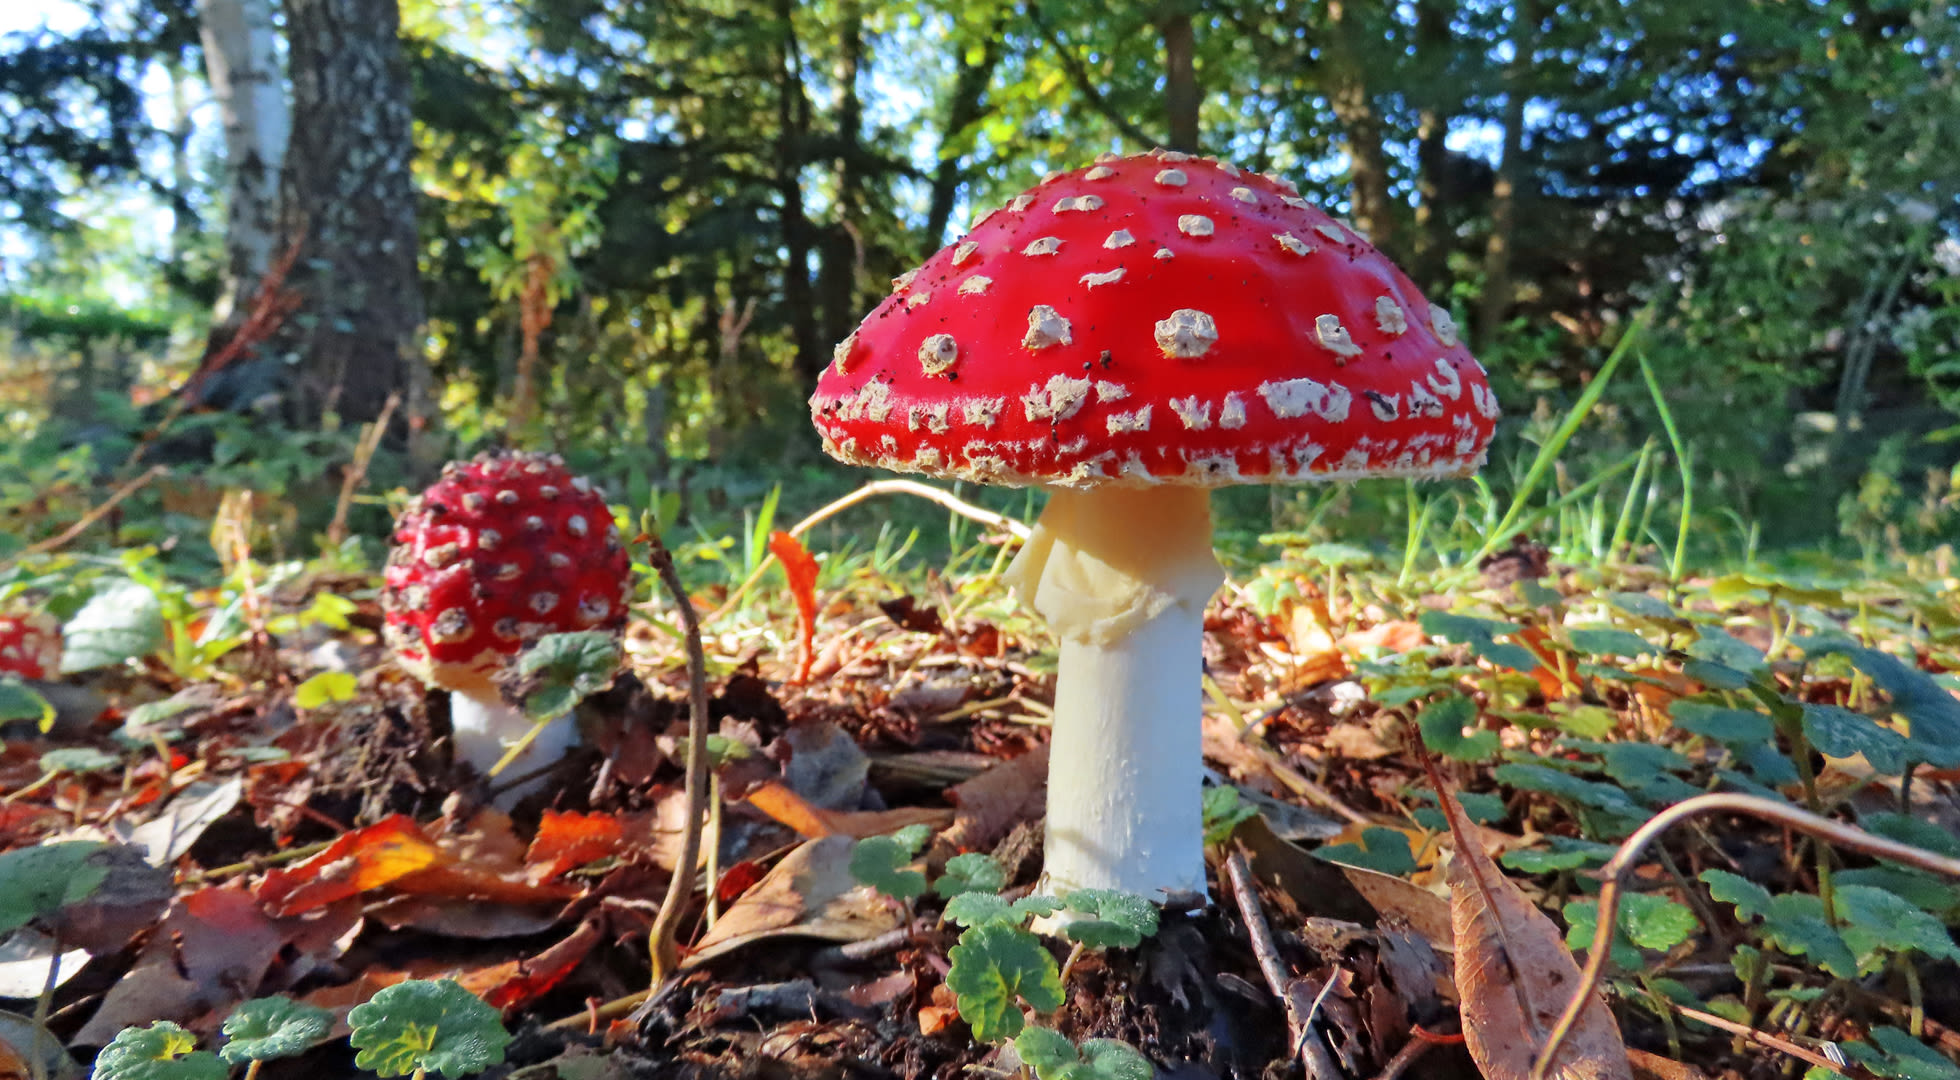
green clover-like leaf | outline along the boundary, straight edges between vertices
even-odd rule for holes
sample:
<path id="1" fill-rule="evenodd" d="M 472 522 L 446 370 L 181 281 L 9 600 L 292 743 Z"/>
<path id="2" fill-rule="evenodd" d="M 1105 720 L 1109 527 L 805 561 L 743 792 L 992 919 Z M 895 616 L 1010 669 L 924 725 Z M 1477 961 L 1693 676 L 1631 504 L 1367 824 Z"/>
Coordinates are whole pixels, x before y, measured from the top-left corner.
<path id="1" fill-rule="evenodd" d="M 1806 737 L 1821 752 L 1833 757 L 1850 757 L 1861 753 L 1874 770 L 1891 775 L 1902 775 L 1910 755 L 1909 741 L 1905 736 L 1859 713 L 1834 705 L 1802 703 L 1803 729 Z"/>
<path id="2" fill-rule="evenodd" d="M 1488 759 L 1498 749 L 1498 738 L 1495 732 L 1477 729 L 1477 708 L 1470 699 L 1460 694 L 1451 694 L 1423 708 L 1415 720 L 1425 744 L 1431 749 L 1455 760 L 1480 761 Z"/>
<path id="3" fill-rule="evenodd" d="M 407 1076 L 418 1070 L 454 1077 L 472 1074 L 502 1062 L 511 1037 L 504 1027 L 497 1011 L 453 980 L 410 980 L 385 988 L 349 1013 L 350 1043 L 357 1049 L 356 1064 L 383 1077 Z"/>
<path id="4" fill-rule="evenodd" d="M 1060 1080 L 1065 1069 L 1079 1062 L 1079 1053 L 1073 1042 L 1055 1030 L 1038 1026 L 1028 1026 L 1014 1040 L 1015 1049 L 1024 1064 L 1033 1069 L 1039 1080 Z"/>
<path id="5" fill-rule="evenodd" d="M 1040 1027 L 1028 1027 L 1015 1040 L 1015 1048 L 1024 1063 L 1034 1070 L 1039 1080 L 1150 1080 L 1155 1069 L 1142 1054 L 1128 1044 L 1115 1039 L 1093 1039 L 1085 1041 L 1079 1048 L 1058 1032 Z"/>
<path id="6" fill-rule="evenodd" d="M 1072 1075 L 1071 1080 L 1151 1080 L 1155 1072 L 1154 1068 L 1145 1056 L 1127 1043 L 1116 1039 L 1098 1038 L 1084 1041 L 1079 1050 L 1084 1068 Z"/>
<path id="7" fill-rule="evenodd" d="M 1033 933 L 1004 923 L 991 922 L 968 929 L 949 953 L 951 964 L 945 982 L 955 995 L 958 1010 L 980 1041 L 991 1042 L 1014 1037 L 1023 1029 L 1024 1021 L 1019 1002 L 1024 1001 L 1038 1013 L 1049 1013 L 1061 1007 L 1065 997 L 1056 960 Z"/>
<path id="8" fill-rule="evenodd" d="M 1908 719 L 1914 759 L 1943 767 L 1960 764 L 1960 702 L 1930 675 L 1888 653 L 1842 641 L 1834 641 L 1813 651 L 1841 653 L 1890 697 L 1893 710 Z"/>
<path id="9" fill-rule="evenodd" d="M 1607 627 L 1573 628 L 1568 633 L 1574 650 L 1585 655 L 1635 657 L 1656 652 L 1656 647 L 1633 632 L 1624 629 Z"/>
<path id="10" fill-rule="evenodd" d="M 611 685 L 620 664 L 620 647 L 615 635 L 602 631 L 583 631 L 545 635 L 519 656 L 517 668 L 520 675 L 538 680 L 525 698 L 524 711 L 535 721 L 547 721 L 567 713 L 585 698 Z"/>
<path id="11" fill-rule="evenodd" d="M 848 869 L 855 880 L 895 899 L 912 900 L 926 891 L 926 876 L 920 871 L 903 869 L 912 862 L 931 834 L 930 827 L 921 824 L 907 827 L 889 835 L 870 837 L 860 840 L 854 845 Z"/>
<path id="12" fill-rule="evenodd" d="M 1674 726 L 1719 742 L 1733 744 L 1766 742 L 1773 737 L 1774 729 L 1771 718 L 1761 712 L 1723 707 L 1699 702 L 1675 701 L 1669 709 Z"/>
<path id="13" fill-rule="evenodd" d="M 1739 919 L 1760 919 L 1764 939 L 1788 955 L 1806 956 L 1830 974 L 1845 978 L 1857 977 L 1859 960 L 1824 915 L 1820 898 L 1806 893 L 1773 895 L 1761 886 L 1729 871 L 1704 870 L 1699 878 L 1710 887 L 1711 896 L 1718 901 L 1733 904 Z"/>
<path id="14" fill-rule="evenodd" d="M 963 927 L 972 927 L 990 923 L 999 923 L 1018 927 L 1024 924 L 1030 916 L 1050 916 L 1061 910 L 1063 905 L 1059 899 L 1050 896 L 1034 895 L 1011 902 L 995 893 L 967 892 L 958 895 L 949 900 L 945 908 L 945 918 Z"/>
<path id="15" fill-rule="evenodd" d="M 1159 923 L 1157 907 L 1144 897 L 1115 890 L 1101 889 L 1086 889 L 1073 892 L 1062 898 L 1065 909 L 1082 917 L 1069 920 L 1063 927 L 1064 934 L 1071 940 L 1091 949 L 1131 948 L 1157 932 Z"/>
<path id="16" fill-rule="evenodd" d="M 1628 945 L 1664 952 L 1688 939 L 1699 925 L 1690 909 L 1665 897 L 1644 893 L 1633 893 L 1621 897 L 1613 959 L 1624 968 L 1637 970 L 1641 963 L 1640 953 Z M 1575 950 L 1592 948 L 1597 934 L 1598 902 L 1589 899 L 1567 903 L 1562 911 L 1568 923 L 1567 945 Z"/>
<path id="17" fill-rule="evenodd" d="M 90 747 L 72 747 L 50 751 L 41 755 L 38 762 L 44 773 L 86 773 L 106 770 L 118 766 L 121 762 L 119 758 Z"/>
<path id="18" fill-rule="evenodd" d="M 37 919 L 49 917 L 92 896 L 108 877 L 108 867 L 94 857 L 108 846 L 94 841 L 70 841 L 19 849 L 0 856 L 0 934 L 6 934 Z"/>
<path id="19" fill-rule="evenodd" d="M 1904 954 L 1915 951 L 1935 959 L 1960 959 L 1960 952 L 1946 928 L 1937 918 L 1901 897 L 1881 888 L 1856 884 L 1839 886 L 1834 893 L 1841 937 L 1868 969 L 1877 953 Z"/>
<path id="20" fill-rule="evenodd" d="M 33 721 L 43 733 L 51 729 L 56 716 L 55 708 L 39 693 L 11 674 L 0 674 L 0 723 L 16 721 Z"/>
<path id="21" fill-rule="evenodd" d="M 330 1035 L 334 1017 L 331 1011 L 283 997 L 268 997 L 247 1001 L 236 1007 L 224 1022 L 222 1029 L 228 1040 L 219 1053 L 225 1061 L 235 1064 L 256 1060 L 267 1060 L 298 1055 Z"/>
<path id="22" fill-rule="evenodd" d="M 1523 645 L 1495 642 L 1496 634 L 1514 634 L 1523 630 L 1518 624 L 1426 610 L 1419 618 L 1419 623 L 1425 633 L 1467 645 L 1474 654 L 1496 665 L 1522 671 L 1532 671 L 1540 664 L 1537 655 Z"/>
<path id="23" fill-rule="evenodd" d="M 342 671 L 324 671 L 308 678 L 295 688 L 293 701 L 294 707 L 305 710 L 318 709 L 328 704 L 353 700 L 359 682 L 353 673 Z"/>
<path id="24" fill-rule="evenodd" d="M 1204 829 L 1204 842 L 1207 847 L 1220 846 L 1227 842 L 1239 826 L 1259 814 L 1258 808 L 1244 799 L 1236 785 L 1220 784 L 1204 789 L 1202 807 L 1202 818 Z"/>
<path id="25" fill-rule="evenodd" d="M 1870 1043 L 1854 1042 L 1840 1044 L 1847 1057 L 1871 1070 L 1876 1075 L 1894 1080 L 1960 1080 L 1960 1068 L 1934 1050 L 1915 1039 L 1906 1031 L 1890 1026 L 1872 1027 L 1867 1033 Z"/>
<path id="26" fill-rule="evenodd" d="M 1418 869 L 1408 835 L 1399 830 L 1381 826 L 1370 826 L 1363 830 L 1359 844 L 1347 843 L 1322 845 L 1312 853 L 1325 860 L 1398 876 L 1410 874 Z"/>
<path id="27" fill-rule="evenodd" d="M 947 859 L 942 877 L 934 884 L 934 891 L 942 897 L 950 898 L 969 893 L 996 893 L 1006 885 L 1006 872 L 995 859 L 984 853 L 966 853 Z"/>
<path id="28" fill-rule="evenodd" d="M 97 1056 L 93 1074 L 96 1080 L 226 1080 L 228 1069 L 224 1062 L 210 1052 L 195 1050 L 196 1037 L 176 1023 L 158 1021 L 145 1028 L 125 1028 Z"/>
<path id="29" fill-rule="evenodd" d="M 1516 849 L 1506 852 L 1499 861 L 1505 866 L 1528 873 L 1549 873 L 1602 864 L 1613 855 L 1616 849 L 1609 845 L 1568 837 L 1553 836 L 1548 838 L 1548 848 Z"/>

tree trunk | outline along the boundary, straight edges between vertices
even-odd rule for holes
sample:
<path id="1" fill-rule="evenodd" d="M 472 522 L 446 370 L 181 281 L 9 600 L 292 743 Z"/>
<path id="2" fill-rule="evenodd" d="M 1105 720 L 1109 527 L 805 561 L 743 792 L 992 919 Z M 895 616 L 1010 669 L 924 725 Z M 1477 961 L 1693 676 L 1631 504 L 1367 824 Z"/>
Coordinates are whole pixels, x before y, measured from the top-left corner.
<path id="1" fill-rule="evenodd" d="M 986 34 L 980 63 L 965 63 L 964 49 L 955 44 L 959 69 L 949 103 L 945 125 L 940 139 L 939 158 L 933 177 L 928 215 L 923 234 L 924 246 L 928 252 L 943 245 L 963 174 L 960 166 L 961 154 L 948 148 L 985 113 L 984 97 L 1002 55 L 1001 40 L 1005 18 L 996 16 Z"/>
<path id="2" fill-rule="evenodd" d="M 1446 276 L 1449 244 L 1448 220 L 1443 208 L 1443 174 L 1448 161 L 1446 143 L 1449 119 L 1442 107 L 1445 89 L 1441 84 L 1442 73 L 1448 71 L 1448 55 L 1452 44 L 1449 23 L 1453 5 L 1440 0 L 1420 0 L 1417 9 L 1417 57 L 1431 96 L 1419 106 L 1416 149 L 1418 201 L 1414 211 L 1413 275 L 1426 294 L 1434 295 Z"/>
<path id="3" fill-rule="evenodd" d="M 1381 118 L 1375 110 L 1366 81 L 1364 65 L 1358 54 L 1361 31 L 1353 24 L 1359 13 L 1348 10 L 1347 0 L 1333 0 L 1327 6 L 1329 33 L 1326 64 L 1328 97 L 1343 131 L 1350 163 L 1352 222 L 1378 247 L 1392 249 L 1395 222 L 1389 190 L 1389 176 L 1384 148 Z"/>
<path id="4" fill-rule="evenodd" d="M 220 109 L 226 149 L 227 216 L 225 282 L 215 317 L 219 325 L 230 324 L 243 315 L 279 249 L 278 202 L 280 173 L 290 133 L 290 115 L 283 76 L 280 72 L 272 0 L 199 0 L 200 27 L 207 79 Z"/>
<path id="5" fill-rule="evenodd" d="M 860 0 L 842 0 L 838 7 L 836 82 L 839 98 L 837 108 L 837 167 L 836 223 L 825 234 L 819 283 L 823 336 L 830 344 L 840 341 L 852 330 L 861 314 L 856 299 L 858 276 L 864 256 L 862 113 L 859 83 L 863 60 L 863 21 Z"/>
<path id="6" fill-rule="evenodd" d="M 1161 25 L 1166 58 L 1165 99 L 1169 132 L 1170 149 L 1191 153 L 1199 151 L 1199 116 L 1202 97 L 1195 75 L 1195 41 L 1192 20 L 1188 9 L 1174 3 L 1165 12 Z"/>
<path id="7" fill-rule="evenodd" d="M 778 126 L 776 147 L 775 180 L 782 204 L 780 226 L 787 258 L 784 268 L 783 296 L 796 348 L 795 366 L 807 386 L 812 386 L 832 357 L 820 341 L 809 264 L 814 232 L 805 210 L 801 176 L 809 119 L 809 106 L 800 72 L 802 60 L 794 24 L 792 0 L 776 0 L 775 15 L 779 25 L 780 52 L 777 61 L 780 81 L 777 94 Z"/>
<path id="8" fill-rule="evenodd" d="M 1485 250 L 1484 267 L 1485 280 L 1474 337 L 1480 349 L 1487 346 L 1496 338 L 1513 300 L 1515 287 L 1510 269 L 1517 217 L 1517 187 L 1520 175 L 1526 92 L 1525 83 L 1535 42 L 1537 16 L 1535 4 L 1527 0 L 1520 0 L 1513 35 L 1514 55 L 1505 68 L 1506 101 L 1503 114 L 1503 143 L 1492 191 L 1491 209 L 1492 223 Z"/>
<path id="9" fill-rule="evenodd" d="M 427 369 L 418 338 L 424 314 L 417 272 L 416 192 L 411 177 L 413 150 L 408 78 L 398 39 L 399 11 L 396 0 L 288 0 L 286 7 L 294 114 L 310 118 L 292 134 L 281 184 L 281 235 L 297 238 L 301 253 L 286 284 L 298 296 L 300 307 L 278 327 L 262 354 L 291 363 L 294 377 L 288 411 L 297 423 L 312 424 L 332 412 L 346 425 L 374 420 L 391 394 L 402 393 L 408 429 L 419 432 L 427 417 Z"/>

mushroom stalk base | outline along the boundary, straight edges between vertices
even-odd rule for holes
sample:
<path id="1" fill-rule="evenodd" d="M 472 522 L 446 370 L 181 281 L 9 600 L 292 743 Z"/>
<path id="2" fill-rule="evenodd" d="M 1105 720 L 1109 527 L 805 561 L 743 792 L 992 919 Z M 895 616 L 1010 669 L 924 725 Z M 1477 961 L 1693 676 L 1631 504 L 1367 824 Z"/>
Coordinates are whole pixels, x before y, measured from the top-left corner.
<path id="1" fill-rule="evenodd" d="M 450 697 L 450 712 L 455 758 L 468 763 L 484 777 L 506 752 L 530 731 L 535 723 L 518 708 L 503 701 L 493 688 L 477 695 L 454 690 Z M 580 741 L 574 715 L 565 714 L 545 722 L 531 743 L 498 776 L 515 777 L 536 771 L 563 758 Z M 498 808 L 508 810 L 527 795 L 542 788 L 551 777 L 540 776 L 500 792 L 493 801 Z"/>
<path id="2" fill-rule="evenodd" d="M 1204 607 L 1224 577 L 1212 553 L 1208 494 L 1201 488 L 1167 487 L 1055 493 L 1008 578 L 1025 600 L 1043 614 L 1063 638 L 1055 701 L 1042 890 L 1057 894 L 1090 888 L 1121 890 L 1161 902 L 1169 892 L 1205 892 L 1202 826 L 1201 681 Z"/>

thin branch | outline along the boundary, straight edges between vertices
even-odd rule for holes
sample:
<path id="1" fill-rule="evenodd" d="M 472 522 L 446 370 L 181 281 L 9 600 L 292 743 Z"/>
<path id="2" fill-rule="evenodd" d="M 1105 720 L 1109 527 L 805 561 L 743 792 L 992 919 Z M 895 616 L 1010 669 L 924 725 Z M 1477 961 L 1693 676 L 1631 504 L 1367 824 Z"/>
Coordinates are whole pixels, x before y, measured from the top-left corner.
<path id="1" fill-rule="evenodd" d="M 1292 991 L 1298 980 L 1290 974 L 1281 958 L 1257 895 L 1256 886 L 1244 849 L 1234 851 L 1227 861 L 1228 876 L 1257 961 L 1270 990 L 1282 1005 L 1287 1017 L 1291 1044 L 1295 1047 L 1310 1080 L 1333 1080 L 1344 1075 L 1312 1024 L 1312 1015 L 1319 1005 L 1318 996 L 1309 1008 L 1302 1011 Z"/>
<path id="2" fill-rule="evenodd" d="M 1067 76 L 1091 107 L 1111 123 L 1123 135 L 1141 147 L 1148 148 L 1163 145 L 1163 141 L 1145 132 L 1116 109 L 1096 88 L 1075 53 L 1041 17 L 1037 5 L 1029 5 L 1028 13 L 1044 40 L 1053 48 Z"/>
<path id="3" fill-rule="evenodd" d="M 169 472 L 168 466 L 155 465 L 121 487 L 104 502 L 86 513 L 81 518 L 59 534 L 23 549 L 10 559 L 0 563 L 0 568 L 12 565 L 22 559 L 58 549 L 84 532 L 120 503 L 157 478 Z"/>
<path id="4" fill-rule="evenodd" d="M 337 548 L 344 541 L 346 533 L 346 520 L 354 494 L 364 481 L 372 460 L 393 413 L 401 401 L 400 393 L 391 393 L 377 418 L 366 426 L 357 444 L 353 458 L 343 477 L 343 482 L 337 500 L 334 514 L 327 531 L 328 543 Z"/>
<path id="5" fill-rule="evenodd" d="M 1626 873 L 1636 865 L 1648 846 L 1665 831 L 1684 820 L 1715 813 L 1740 813 L 1759 817 L 1855 851 L 1960 879 L 1960 861 L 1886 838 L 1770 799 L 1731 793 L 1718 793 L 1693 797 L 1662 811 L 1627 838 L 1598 874 L 1603 882 L 1599 897 L 1598 925 L 1578 987 L 1532 1066 L 1531 1080 L 1544 1080 L 1551 1063 L 1600 982 L 1617 925 L 1618 899 Z"/>
<path id="6" fill-rule="evenodd" d="M 656 987 L 678 968 L 679 952 L 676 939 L 680 918 L 694 887 L 698 866 L 707 784 L 708 697 L 706 667 L 699 614 L 695 611 L 680 579 L 671 554 L 658 536 L 651 536 L 649 561 L 676 603 L 686 634 L 690 696 L 689 739 L 685 779 L 686 813 L 682 846 L 669 886 L 650 933 L 651 983 Z"/>

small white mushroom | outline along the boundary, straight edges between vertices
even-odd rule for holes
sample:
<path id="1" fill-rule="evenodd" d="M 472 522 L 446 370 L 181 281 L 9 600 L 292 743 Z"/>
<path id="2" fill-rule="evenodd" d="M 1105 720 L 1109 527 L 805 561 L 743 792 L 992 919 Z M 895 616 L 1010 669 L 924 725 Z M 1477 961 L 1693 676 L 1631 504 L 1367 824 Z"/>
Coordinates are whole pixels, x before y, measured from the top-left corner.
<path id="1" fill-rule="evenodd" d="M 1375 303 L 1375 315 L 1379 329 L 1384 333 L 1397 337 L 1406 331 L 1408 325 L 1404 311 L 1391 296 L 1383 295 L 1378 297 Z"/>
<path id="2" fill-rule="evenodd" d="M 1273 234 L 1273 238 L 1287 251 L 1298 256 L 1306 256 L 1317 250 L 1312 246 L 1289 232 Z"/>
<path id="3" fill-rule="evenodd" d="M 1073 211 L 1093 211 L 1104 205 L 1104 201 L 1098 196 L 1092 194 L 1072 197 L 1065 197 L 1058 200 L 1052 210 L 1057 214 Z"/>
<path id="4" fill-rule="evenodd" d="M 1050 305 L 1035 305 L 1030 309 L 1028 317 L 1028 328 L 1022 343 L 1027 349 L 1036 350 L 1060 344 L 1068 344 L 1072 341 L 1070 323 Z"/>
<path id="5" fill-rule="evenodd" d="M 1215 227 L 1211 219 L 1203 215 L 1180 215 L 1178 219 L 1178 227 L 1181 233 L 1195 237 L 1204 237 L 1213 235 Z"/>
<path id="6" fill-rule="evenodd" d="M 917 355 L 924 373 L 928 375 L 938 375 L 949 369 L 958 358 L 958 345 L 952 335 L 945 333 L 938 333 L 926 337 L 918 348 Z"/>
<path id="7" fill-rule="evenodd" d="M 1109 234 L 1103 243 L 1103 248 L 1113 250 L 1129 246 L 1135 243 L 1135 239 L 1128 229 L 1117 229 Z"/>
<path id="8" fill-rule="evenodd" d="M 1023 256 L 1035 256 L 1052 255 L 1058 253 L 1063 241 L 1053 236 L 1044 236 L 1031 241 L 1022 251 Z"/>
<path id="9" fill-rule="evenodd" d="M 986 292 L 992 283 L 992 279 L 984 275 L 974 274 L 965 279 L 958 288 L 957 292 L 962 295 L 978 295 Z"/>
<path id="10" fill-rule="evenodd" d="M 1167 358 L 1196 358 L 1204 355 L 1219 338 L 1213 317 L 1203 311 L 1188 309 L 1177 309 L 1168 317 L 1155 323 L 1153 337 Z"/>
<path id="11" fill-rule="evenodd" d="M 1330 313 L 1317 316 L 1315 324 L 1315 332 L 1317 340 L 1322 347 L 1344 359 L 1359 355 L 1364 351 L 1354 343 L 1349 332 L 1342 324 L 1338 316 Z"/>
<path id="12" fill-rule="evenodd" d="M 1164 169 L 1157 173 L 1154 179 L 1160 185 L 1171 187 L 1184 187 L 1188 182 L 1188 177 L 1185 172 L 1179 169 Z"/>
<path id="13" fill-rule="evenodd" d="M 1125 268 L 1118 267 L 1105 272 L 1084 274 L 1079 279 L 1080 283 L 1090 288 L 1114 283 L 1122 278 L 1125 273 Z"/>
<path id="14" fill-rule="evenodd" d="M 967 241 L 959 244 L 955 249 L 950 261 L 951 265 L 957 267 L 969 260 L 978 250 L 978 246 L 976 242 Z"/>
<path id="15" fill-rule="evenodd" d="M 1437 339 L 1446 347 L 1455 347 L 1459 340 L 1457 327 L 1450 313 L 1445 309 L 1439 306 L 1432 305 L 1430 309 L 1430 322 Z"/>
<path id="16" fill-rule="evenodd" d="M 1257 195 L 1249 188 L 1241 186 L 1232 189 L 1230 193 L 1233 198 L 1249 205 L 1255 205 L 1259 202 Z"/>

